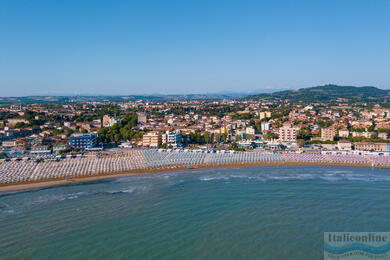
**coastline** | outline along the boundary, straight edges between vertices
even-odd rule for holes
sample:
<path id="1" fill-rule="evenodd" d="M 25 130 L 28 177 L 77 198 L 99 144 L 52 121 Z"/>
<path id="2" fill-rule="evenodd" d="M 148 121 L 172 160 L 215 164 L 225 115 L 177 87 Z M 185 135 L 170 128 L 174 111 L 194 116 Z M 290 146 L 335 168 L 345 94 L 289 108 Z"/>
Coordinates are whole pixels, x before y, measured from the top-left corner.
<path id="1" fill-rule="evenodd" d="M 95 181 L 125 177 L 144 174 L 149 174 L 184 170 L 188 171 L 217 168 L 237 168 L 244 167 L 277 166 L 334 166 L 355 167 L 378 168 L 390 168 L 390 166 L 380 165 L 373 166 L 369 164 L 363 163 L 359 164 L 355 163 L 317 162 L 297 162 L 275 161 L 273 162 L 250 163 L 240 164 L 226 164 L 204 165 L 192 168 L 183 167 L 173 168 L 153 169 L 149 169 L 133 171 L 114 172 L 102 174 L 74 177 L 68 180 L 63 178 L 48 179 L 31 182 L 24 182 L 4 184 L 0 184 L 0 193 L 33 190 L 56 186 L 69 185 L 91 182 Z"/>

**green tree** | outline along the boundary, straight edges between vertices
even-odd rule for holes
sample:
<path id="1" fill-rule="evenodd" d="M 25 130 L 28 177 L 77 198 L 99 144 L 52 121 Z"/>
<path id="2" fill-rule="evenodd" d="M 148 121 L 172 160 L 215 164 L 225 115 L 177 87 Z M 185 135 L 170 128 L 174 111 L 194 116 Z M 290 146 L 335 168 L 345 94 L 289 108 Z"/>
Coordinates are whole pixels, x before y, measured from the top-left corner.
<path id="1" fill-rule="evenodd" d="M 225 133 L 223 133 L 222 135 L 222 139 L 225 143 L 227 140 L 228 135 Z"/>
<path id="2" fill-rule="evenodd" d="M 298 139 L 309 140 L 311 139 L 312 135 L 310 128 L 307 126 L 303 127 L 298 131 L 297 137 Z"/>
<path id="3" fill-rule="evenodd" d="M 205 143 L 209 144 L 211 140 L 211 139 L 210 135 L 206 133 L 206 134 L 203 135 L 203 136 Z"/>
<path id="4" fill-rule="evenodd" d="M 64 132 L 62 131 L 64 130 L 60 129 L 55 128 L 55 130 L 54 128 L 52 132 L 54 136 L 56 136 Z"/>
<path id="5" fill-rule="evenodd" d="M 305 143 L 305 140 L 303 139 L 298 139 L 297 142 L 299 147 L 302 147 L 300 148 L 304 147 Z"/>
<path id="6" fill-rule="evenodd" d="M 23 128 L 28 126 L 29 125 L 23 122 L 19 122 L 15 124 L 15 128 Z"/>
<path id="7" fill-rule="evenodd" d="M 70 135 L 74 133 L 76 131 L 72 130 L 74 129 L 68 128 L 66 131 L 68 135 Z"/>
<path id="8" fill-rule="evenodd" d="M 278 137 L 278 135 L 270 131 L 266 131 L 268 132 L 262 137 L 266 140 L 270 140 L 279 138 Z"/>

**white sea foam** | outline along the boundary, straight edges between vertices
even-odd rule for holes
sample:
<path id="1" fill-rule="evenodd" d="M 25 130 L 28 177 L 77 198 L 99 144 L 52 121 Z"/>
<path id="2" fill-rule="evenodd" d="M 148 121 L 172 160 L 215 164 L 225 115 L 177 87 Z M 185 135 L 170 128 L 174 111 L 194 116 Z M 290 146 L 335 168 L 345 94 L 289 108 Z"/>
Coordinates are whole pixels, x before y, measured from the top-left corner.
<path id="1" fill-rule="evenodd" d="M 18 205 L 9 204 L 5 203 L 0 203 L 0 212 L 3 213 L 10 214 L 27 208 L 36 207 L 41 205 L 52 204 L 58 202 L 63 202 L 69 200 L 73 200 L 80 199 L 87 196 L 104 195 L 127 194 L 138 192 L 142 192 L 150 190 L 150 185 L 140 185 L 138 186 L 125 187 L 120 189 L 114 190 L 103 190 L 83 191 L 63 193 L 59 193 L 53 194 L 51 190 L 49 194 L 35 196 L 37 195 L 33 193 L 31 198 L 27 198 L 22 201 L 20 201 Z"/>
<path id="2" fill-rule="evenodd" d="M 348 173 L 346 174 L 350 173 L 353 173 L 353 171 L 345 170 L 334 171 L 332 170 L 328 170 L 327 173 L 340 174 Z"/>
<path id="3" fill-rule="evenodd" d="M 126 188 L 115 190 L 110 190 L 102 193 L 114 194 L 127 193 L 142 192 L 150 190 L 151 186 L 147 185 L 138 185 L 136 186 L 126 187 Z"/>
<path id="4" fill-rule="evenodd" d="M 94 194 L 94 192 L 71 192 L 73 193 L 57 194 L 53 194 L 43 195 L 38 197 L 30 203 L 33 204 L 42 204 L 54 202 L 59 201 L 69 200 L 78 198 L 82 196 L 85 196 Z"/>
<path id="5" fill-rule="evenodd" d="M 202 181 L 206 181 L 221 180 L 228 180 L 232 177 L 230 176 L 207 176 L 205 177 L 200 177 L 201 182 Z"/>
<path id="6" fill-rule="evenodd" d="M 250 174 L 252 175 L 244 174 L 220 174 L 200 176 L 199 179 L 201 181 L 228 181 L 232 180 L 245 179 L 257 181 L 293 181 L 316 180 L 320 180 L 332 182 L 339 181 L 364 181 L 368 182 L 379 181 L 390 181 L 390 175 L 386 175 L 378 173 L 374 175 L 370 173 L 366 174 L 358 173 L 354 173 L 354 171 L 325 171 L 327 172 L 313 173 L 303 173 L 281 174 Z"/>
<path id="7" fill-rule="evenodd" d="M 128 193 L 132 193 L 136 191 L 136 188 L 134 187 L 130 188 L 125 188 L 127 189 L 114 190 L 108 191 L 105 193 L 112 194 Z"/>

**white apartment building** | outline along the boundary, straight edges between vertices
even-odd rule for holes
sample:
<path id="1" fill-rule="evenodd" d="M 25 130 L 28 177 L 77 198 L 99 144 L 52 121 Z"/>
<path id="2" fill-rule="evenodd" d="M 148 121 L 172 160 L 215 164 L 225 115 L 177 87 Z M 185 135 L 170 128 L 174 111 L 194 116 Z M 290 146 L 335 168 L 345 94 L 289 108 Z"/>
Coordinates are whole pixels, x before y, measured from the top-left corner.
<path id="1" fill-rule="evenodd" d="M 262 122 L 264 123 L 261 123 L 261 131 L 269 131 L 270 129 L 270 125 L 271 127 L 270 123 L 266 122 Z"/>
<path id="2" fill-rule="evenodd" d="M 279 129 L 278 131 L 279 141 L 288 142 L 293 142 L 297 140 L 297 129 L 298 128 L 285 126 L 280 128 Z"/>
<path id="3" fill-rule="evenodd" d="M 182 134 L 180 130 L 176 130 L 174 131 L 165 131 L 167 132 L 162 135 L 162 144 L 167 144 L 167 146 L 172 145 L 174 148 L 182 146 Z"/>

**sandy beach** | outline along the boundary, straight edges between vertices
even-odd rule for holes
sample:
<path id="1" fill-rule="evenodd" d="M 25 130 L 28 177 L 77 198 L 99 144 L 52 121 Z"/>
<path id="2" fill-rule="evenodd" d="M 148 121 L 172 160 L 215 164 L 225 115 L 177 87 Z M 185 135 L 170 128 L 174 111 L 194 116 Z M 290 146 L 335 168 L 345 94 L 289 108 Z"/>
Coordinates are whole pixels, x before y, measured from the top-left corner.
<path id="1" fill-rule="evenodd" d="M 244 164 L 240 163 L 236 164 L 220 164 L 196 167 L 191 169 L 186 167 L 181 167 L 175 168 L 142 170 L 134 171 L 115 172 L 96 175 L 76 177 L 65 179 L 64 178 L 58 179 L 50 179 L 33 182 L 26 182 L 6 184 L 0 184 L 0 192 L 7 192 L 40 189 L 53 186 L 66 185 L 71 185 L 81 183 L 97 181 L 107 179 L 117 178 L 143 174 L 152 174 L 164 172 L 179 171 L 188 171 L 213 168 L 230 168 L 272 166 L 286 166 L 293 165 L 291 166 L 307 165 L 330 166 L 362 167 L 373 167 L 369 164 L 336 163 L 312 162 L 282 162 L 270 162 L 252 163 Z M 375 168 L 390 168 L 389 166 L 375 166 Z"/>

